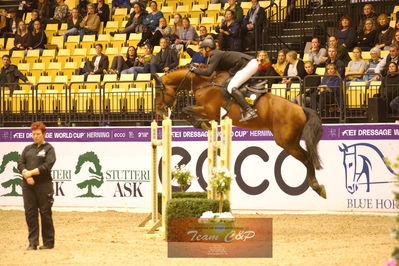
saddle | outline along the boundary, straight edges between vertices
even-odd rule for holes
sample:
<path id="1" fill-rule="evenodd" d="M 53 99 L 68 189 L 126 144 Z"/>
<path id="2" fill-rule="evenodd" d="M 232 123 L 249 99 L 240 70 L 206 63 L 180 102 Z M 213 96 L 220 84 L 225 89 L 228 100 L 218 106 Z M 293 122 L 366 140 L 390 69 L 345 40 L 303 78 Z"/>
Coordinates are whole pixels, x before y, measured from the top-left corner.
<path id="1" fill-rule="evenodd" d="M 242 93 L 247 102 L 252 106 L 254 106 L 260 97 L 264 94 L 268 92 L 268 88 L 265 88 L 265 85 L 269 82 L 266 80 L 261 82 L 253 81 L 248 81 L 242 85 L 239 89 Z M 227 87 L 231 79 L 232 78 L 228 78 L 222 85 L 220 88 L 221 93 L 226 100 L 227 102 L 226 106 L 222 107 L 228 112 L 229 111 L 232 105 L 232 104 L 236 103 L 236 101 L 227 90 Z"/>

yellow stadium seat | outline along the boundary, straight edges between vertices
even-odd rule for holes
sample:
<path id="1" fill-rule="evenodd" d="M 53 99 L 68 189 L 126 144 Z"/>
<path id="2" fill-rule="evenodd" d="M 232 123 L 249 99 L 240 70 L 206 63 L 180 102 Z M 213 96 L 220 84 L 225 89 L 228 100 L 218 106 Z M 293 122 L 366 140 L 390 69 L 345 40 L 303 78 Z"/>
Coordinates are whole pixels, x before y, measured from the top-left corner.
<path id="1" fill-rule="evenodd" d="M 190 63 L 192 59 L 190 58 L 180 58 L 179 61 L 179 66 L 183 66 L 189 64 L 190 64 Z"/>
<path id="2" fill-rule="evenodd" d="M 14 46 L 14 42 L 15 38 L 8 38 L 7 41 L 6 46 L 6 50 L 9 50 L 13 48 Z"/>
<path id="3" fill-rule="evenodd" d="M 84 35 L 82 41 L 80 43 L 81 48 L 85 48 L 86 49 L 94 47 L 95 41 L 96 36 L 94 35 Z"/>
<path id="4" fill-rule="evenodd" d="M 179 13 L 180 14 L 184 17 L 187 16 L 188 13 L 189 15 L 190 7 L 189 5 L 180 5 L 178 6 L 177 7 L 175 13 Z"/>
<path id="5" fill-rule="evenodd" d="M 62 68 L 62 63 L 58 62 L 50 62 L 48 66 L 46 71 L 48 75 L 54 77 L 61 74 Z"/>
<path id="6" fill-rule="evenodd" d="M 367 89 L 366 88 L 367 93 L 367 97 L 370 98 L 374 97 L 375 94 L 379 93 L 381 85 L 382 85 L 382 82 L 380 81 L 371 81 L 369 85 Z"/>
<path id="7" fill-rule="evenodd" d="M 50 43 L 57 46 L 58 49 L 63 49 L 64 47 L 64 36 L 53 36 L 53 37 Z"/>
<path id="8" fill-rule="evenodd" d="M 208 30 L 208 31 L 212 31 L 213 30 L 216 23 L 216 17 L 212 16 L 213 17 L 202 17 L 201 20 L 201 26 L 205 26 Z"/>
<path id="9" fill-rule="evenodd" d="M 66 62 L 63 67 L 62 70 L 63 75 L 68 76 L 68 78 L 72 78 L 71 77 L 76 71 L 77 67 L 77 63 L 75 62 Z"/>
<path id="10" fill-rule="evenodd" d="M 129 46 L 133 46 L 136 47 L 138 43 L 139 43 L 142 38 L 142 33 L 131 33 L 129 37 L 129 40 L 127 42 Z"/>
<path id="11" fill-rule="evenodd" d="M 109 60 L 110 64 L 111 63 L 114 57 L 119 54 L 119 49 L 116 47 L 108 47 L 105 52 L 104 54 L 108 56 Z"/>
<path id="12" fill-rule="evenodd" d="M 190 16 L 190 23 L 192 19 L 193 18 L 200 18 L 202 16 L 203 12 L 201 9 L 203 9 L 207 8 L 206 4 L 194 4 L 191 9 L 190 14 L 191 18 Z"/>
<path id="13" fill-rule="evenodd" d="M 104 28 L 104 33 L 107 34 L 111 34 L 109 33 L 114 32 L 118 30 L 119 28 L 119 21 L 108 21 L 105 30 Z"/>
<path id="14" fill-rule="evenodd" d="M 26 57 L 25 56 L 25 61 L 31 65 L 32 67 L 33 63 L 38 62 L 38 61 L 40 54 L 40 50 L 28 50 Z"/>
<path id="15" fill-rule="evenodd" d="M 97 45 L 97 43 L 102 44 L 104 50 L 105 49 L 109 46 L 109 45 L 111 41 L 111 36 L 108 34 L 99 34 L 96 43 Z"/>
<path id="16" fill-rule="evenodd" d="M 127 89 L 135 87 L 134 80 L 134 74 L 121 74 L 119 82 L 120 81 L 127 81 L 125 82 L 123 82 L 117 83 L 117 87 L 122 88 L 126 90 L 129 90 Z M 127 82 L 128 80 L 130 82 Z"/>
<path id="17" fill-rule="evenodd" d="M 5 40 L 4 38 L 0 38 L 0 50 L 4 48 L 4 44 Z"/>
<path id="18" fill-rule="evenodd" d="M 287 93 L 286 88 L 286 84 L 272 84 L 271 91 L 271 93 L 281 97 L 286 98 L 286 91 Z"/>
<path id="19" fill-rule="evenodd" d="M 65 83 L 63 84 L 53 84 L 53 89 L 58 91 L 60 92 L 64 90 L 67 86 L 68 85 L 68 81 L 69 77 L 65 75 L 57 75 L 54 80 L 54 83 Z"/>
<path id="20" fill-rule="evenodd" d="M 105 74 L 103 78 L 103 82 L 105 89 L 112 88 L 116 86 L 115 82 L 117 81 L 117 74 Z"/>
<path id="21" fill-rule="evenodd" d="M 56 57 L 57 62 L 61 62 L 65 64 L 66 62 L 71 60 L 70 55 L 71 57 L 70 49 L 60 49 L 58 52 L 57 56 Z"/>
<path id="22" fill-rule="evenodd" d="M 112 41 L 112 44 L 114 48 L 119 48 L 119 49 L 125 45 L 126 41 L 126 36 L 127 38 L 126 34 L 115 34 L 115 35 Z"/>
<path id="23" fill-rule="evenodd" d="M 18 65 L 24 58 L 25 51 L 23 50 L 14 50 L 11 57 L 11 63 L 15 65 Z"/>
<path id="24" fill-rule="evenodd" d="M 125 20 L 127 18 L 127 14 L 128 14 L 127 8 L 116 8 L 115 11 L 114 15 L 112 17 L 114 21 L 118 21 L 119 22 Z M 107 22 L 107 26 L 108 28 L 108 24 Z"/>
<path id="25" fill-rule="evenodd" d="M 68 41 L 64 44 L 65 48 L 70 49 L 74 49 L 78 47 L 80 42 L 80 36 L 78 35 L 70 35 L 72 36 L 68 36 L 67 40 Z"/>
<path id="26" fill-rule="evenodd" d="M 346 93 L 346 106 L 349 108 L 359 108 L 363 106 L 366 102 L 366 82 L 362 81 L 353 81 L 349 83 L 349 86 L 347 86 Z"/>
<path id="27" fill-rule="evenodd" d="M 62 23 L 60 28 L 58 32 L 59 35 L 60 33 L 60 35 L 64 33 L 67 29 L 68 27 L 67 23 Z M 53 39 L 55 37 L 54 35 Z"/>
<path id="28" fill-rule="evenodd" d="M 51 42 L 51 40 L 54 34 L 55 35 L 58 31 L 58 23 L 56 24 L 47 24 L 45 30 L 45 32 L 49 42 Z"/>
<path id="29" fill-rule="evenodd" d="M 77 48 L 79 49 L 74 49 L 72 54 L 71 57 L 72 61 L 75 62 L 81 62 L 86 61 L 86 56 L 87 50 L 84 48 Z"/>
<path id="30" fill-rule="evenodd" d="M 317 67 L 315 73 L 318 75 L 324 75 L 325 73 L 325 68 L 323 67 Z"/>
<path id="31" fill-rule="evenodd" d="M 39 80 L 39 77 L 43 75 L 45 75 L 45 64 L 43 63 L 34 63 L 30 71 L 30 72 L 32 75 L 32 76 L 36 77 L 36 80 Z"/>
<path id="32" fill-rule="evenodd" d="M 47 50 L 43 50 L 43 52 L 40 58 L 41 62 L 45 63 L 46 66 L 49 67 L 47 66 L 51 63 L 50 62 L 54 61 L 56 53 L 56 50 L 51 50 L 45 49 Z"/>
<path id="33" fill-rule="evenodd" d="M 30 69 L 30 64 L 28 63 L 19 63 L 18 66 L 19 71 L 24 75 L 26 76 L 28 73 Z"/>

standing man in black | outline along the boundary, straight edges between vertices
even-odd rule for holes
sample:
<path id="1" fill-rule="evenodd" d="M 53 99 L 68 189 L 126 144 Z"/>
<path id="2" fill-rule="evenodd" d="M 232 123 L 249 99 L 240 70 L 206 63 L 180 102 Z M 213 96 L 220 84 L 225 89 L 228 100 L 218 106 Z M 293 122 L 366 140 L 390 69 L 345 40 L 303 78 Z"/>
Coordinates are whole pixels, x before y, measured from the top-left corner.
<path id="1" fill-rule="evenodd" d="M 53 146 L 45 141 L 46 126 L 40 122 L 35 122 L 31 124 L 32 135 L 34 143 L 25 147 L 19 160 L 18 165 L 18 170 L 23 174 L 23 184 L 22 188 L 26 221 L 28 226 L 29 236 L 28 234 L 29 245 L 27 250 L 36 250 L 39 243 L 39 224 L 38 213 L 40 211 L 43 246 L 40 246 L 39 249 L 52 249 L 54 246 L 54 235 L 55 235 L 51 208 L 55 199 L 53 197 L 54 193 L 51 174 L 51 170 L 56 160 L 55 152 Z"/>
<path id="2" fill-rule="evenodd" d="M 19 71 L 17 66 L 11 64 L 10 56 L 8 55 L 3 55 L 2 57 L 3 67 L 1 68 L 0 77 L 0 87 L 2 86 L 9 87 L 10 91 L 10 96 L 12 96 L 14 89 L 19 89 L 19 86 L 16 84 L 12 85 L 9 83 L 19 83 L 19 79 L 24 80 L 22 81 L 26 82 L 29 80 Z"/>

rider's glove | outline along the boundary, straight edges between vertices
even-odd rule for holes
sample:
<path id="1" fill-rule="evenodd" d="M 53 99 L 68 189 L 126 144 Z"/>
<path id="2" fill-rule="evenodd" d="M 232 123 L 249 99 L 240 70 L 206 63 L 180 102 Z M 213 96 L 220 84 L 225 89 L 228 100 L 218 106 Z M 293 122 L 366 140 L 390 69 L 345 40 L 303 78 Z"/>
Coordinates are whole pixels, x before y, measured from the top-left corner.
<path id="1" fill-rule="evenodd" d="M 191 69 L 188 71 L 193 72 L 198 68 L 194 65 L 191 65 L 190 68 Z"/>

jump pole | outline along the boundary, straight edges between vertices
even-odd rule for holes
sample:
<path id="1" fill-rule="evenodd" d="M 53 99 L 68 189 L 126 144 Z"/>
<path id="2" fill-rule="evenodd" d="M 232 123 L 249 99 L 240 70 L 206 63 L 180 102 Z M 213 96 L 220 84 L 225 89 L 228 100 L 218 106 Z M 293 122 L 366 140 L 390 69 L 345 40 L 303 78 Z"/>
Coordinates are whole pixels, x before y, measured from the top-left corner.
<path id="1" fill-rule="evenodd" d="M 218 141 L 218 124 L 215 120 L 211 121 L 211 128 L 208 132 L 208 176 L 211 176 L 213 169 L 218 167 L 218 150 L 220 150 L 220 167 L 228 169 L 230 172 L 231 168 L 231 157 L 232 135 L 232 121 L 228 116 L 221 121 L 220 132 L 220 141 Z M 217 199 L 216 191 L 212 190 L 208 190 L 208 199 Z M 230 200 L 230 191 L 226 193 L 226 199 Z"/>

